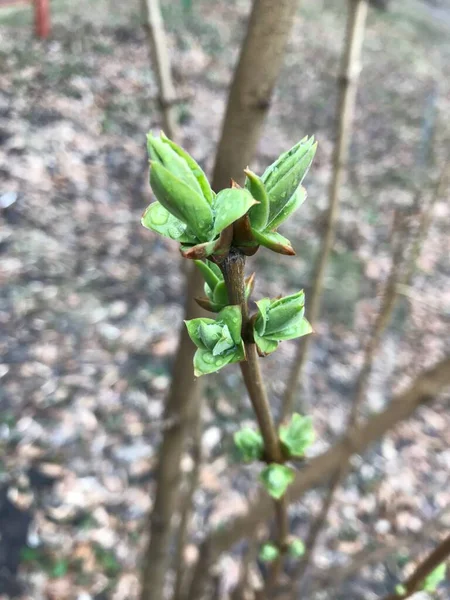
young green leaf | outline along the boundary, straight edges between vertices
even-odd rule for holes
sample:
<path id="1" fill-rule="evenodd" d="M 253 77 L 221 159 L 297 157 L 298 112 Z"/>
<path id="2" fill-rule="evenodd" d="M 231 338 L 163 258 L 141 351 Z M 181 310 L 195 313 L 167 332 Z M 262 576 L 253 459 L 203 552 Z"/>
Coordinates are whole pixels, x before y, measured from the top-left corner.
<path id="1" fill-rule="evenodd" d="M 446 563 L 442 563 L 436 567 L 425 579 L 422 586 L 422 590 L 431 592 L 435 591 L 438 585 L 445 580 L 446 574 Z"/>
<path id="2" fill-rule="evenodd" d="M 186 151 L 171 140 L 161 131 L 161 139 L 170 146 L 172 150 L 176 153 L 183 159 L 184 159 L 196 180 L 205 198 L 209 204 L 213 204 L 214 194 L 212 190 L 205 174 L 196 161 Z"/>
<path id="3" fill-rule="evenodd" d="M 273 187 L 275 179 L 276 181 L 287 172 L 298 159 L 298 152 L 300 147 L 304 147 L 308 142 L 308 136 L 306 136 L 290 149 L 281 154 L 265 171 L 262 176 L 262 180 L 264 181 L 265 185 Z"/>
<path id="4" fill-rule="evenodd" d="M 267 492 L 275 499 L 280 499 L 285 493 L 288 487 L 293 481 L 295 477 L 295 473 L 293 469 L 285 465 L 270 463 L 261 473 L 260 478 Z"/>
<path id="5" fill-rule="evenodd" d="M 285 449 L 288 453 L 290 457 L 302 457 L 308 447 L 314 443 L 315 435 L 311 417 L 304 417 L 297 413 L 294 413 L 288 425 L 286 426 L 281 426 L 279 431 L 280 439 Z"/>
<path id="6" fill-rule="evenodd" d="M 294 193 L 290 199 L 276 217 L 275 217 L 269 222 L 267 224 L 266 231 L 275 230 L 292 214 L 303 204 L 307 197 L 307 193 L 305 188 L 300 185 L 298 189 Z"/>
<path id="7" fill-rule="evenodd" d="M 186 224 L 182 222 L 165 209 L 157 200 L 149 205 L 142 217 L 141 221 L 142 225 L 148 229 L 152 230 L 159 234 L 182 243 L 195 243 L 197 239 L 194 234 L 190 232 Z"/>
<path id="8" fill-rule="evenodd" d="M 291 256 L 295 254 L 290 241 L 277 232 L 260 232 L 253 228 L 252 227 L 251 231 L 254 238 L 258 244 L 267 248 L 277 253 Z"/>
<path id="9" fill-rule="evenodd" d="M 236 188 L 228 188 L 219 192 L 215 198 L 213 203 L 214 221 L 213 235 L 216 236 L 227 227 L 245 215 L 251 207 L 258 203 L 247 190 Z"/>
<path id="10" fill-rule="evenodd" d="M 305 553 L 305 546 L 303 542 L 299 538 L 295 538 L 290 541 L 288 549 L 288 552 L 291 557 L 296 559 L 302 557 Z"/>
<path id="11" fill-rule="evenodd" d="M 269 199 L 262 180 L 254 173 L 250 169 L 243 170 L 247 175 L 245 186 L 246 188 L 259 203 L 251 208 L 249 212 L 250 221 L 253 228 L 259 231 L 265 229 L 266 227 L 269 214 Z"/>
<path id="12" fill-rule="evenodd" d="M 210 261 L 205 262 L 200 260 L 194 260 L 195 265 L 198 267 L 201 272 L 206 283 L 213 292 L 214 290 L 218 283 L 219 283 L 220 279 L 211 267 L 210 265 Z"/>
<path id="13" fill-rule="evenodd" d="M 282 298 L 278 301 L 272 302 L 268 309 L 267 322 L 264 335 L 269 336 L 277 332 L 281 332 L 300 320 L 303 316 L 304 312 L 304 294 L 302 290 L 296 294 Z"/>
<path id="14" fill-rule="evenodd" d="M 259 559 L 264 562 L 270 563 L 277 559 L 280 553 L 278 548 L 274 544 L 269 542 L 264 544 L 261 549 L 259 555 Z"/>
<path id="15" fill-rule="evenodd" d="M 186 184 L 175 176 L 158 162 L 152 162 L 150 169 L 150 184 L 155 195 L 159 202 L 175 217 L 187 225 L 194 233 L 199 240 L 204 241 L 208 241 L 210 232 L 213 222 L 213 218 L 211 208 L 205 199 Z"/>
<path id="16" fill-rule="evenodd" d="M 148 133 L 147 140 L 147 147 L 149 156 L 152 162 L 155 162 L 165 167 L 173 176 L 182 181 L 197 194 L 203 196 L 202 188 L 185 159 L 177 153 L 165 139 L 156 137 Z"/>
<path id="17" fill-rule="evenodd" d="M 406 594 L 407 594 L 407 590 L 405 586 L 401 584 L 397 584 L 395 588 L 395 591 L 398 596 L 402 596 Z"/>
<path id="18" fill-rule="evenodd" d="M 262 458 L 264 450 L 264 444 L 261 434 L 250 428 L 245 428 L 235 433 L 234 437 L 234 441 L 241 458 L 245 462 L 251 462 Z"/>

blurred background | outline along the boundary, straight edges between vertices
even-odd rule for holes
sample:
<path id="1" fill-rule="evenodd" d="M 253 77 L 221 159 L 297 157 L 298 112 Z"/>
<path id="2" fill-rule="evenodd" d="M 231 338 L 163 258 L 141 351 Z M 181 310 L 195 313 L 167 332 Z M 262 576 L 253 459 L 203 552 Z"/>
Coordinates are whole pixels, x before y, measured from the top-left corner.
<path id="1" fill-rule="evenodd" d="M 146 132 L 161 129 L 157 87 L 137 2 L 107 0 L 51 1 L 51 32 L 47 40 L 34 39 L 32 10 L 28 4 L 0 8 L 0 599 L 65 600 L 133 600 L 139 596 L 139 568 L 154 485 L 153 473 L 160 436 L 163 404 L 182 315 L 184 280 L 177 245 L 142 228 L 139 217 L 152 198 L 147 179 Z M 346 182 L 341 191 L 341 209 L 337 236 L 326 277 L 321 312 L 305 373 L 305 394 L 319 437 L 312 453 L 319 453 L 342 432 L 352 386 L 359 371 L 364 343 L 392 258 L 393 209 L 419 209 L 434 193 L 436 180 L 449 159 L 450 73 L 450 0 L 379 0 L 369 13 Z M 357 551 L 405 539 L 398 548 L 317 598 L 376 598 L 392 589 L 413 553 L 433 546 L 433 527 L 417 546 L 416 533 L 449 502 L 450 424 L 443 405 L 423 409 L 353 464 L 354 470 L 339 492 L 315 560 L 316 572 L 345 565 Z M 345 35 L 346 3 L 341 0 L 302 0 L 253 168 L 258 174 L 283 151 L 307 134 L 316 136 L 320 146 L 307 180 L 308 200 L 283 229 L 298 253 L 292 260 L 260 249 L 252 262 L 257 273 L 256 298 L 308 288 L 323 229 L 335 138 L 339 64 Z M 176 106 L 181 143 L 209 173 L 212 168 L 231 77 L 245 31 L 250 5 L 249 0 L 162 0 L 175 88 L 183 101 Z M 450 308 L 449 205 L 445 195 L 436 202 L 430 231 L 421 248 L 413 283 L 403 289 L 376 360 L 367 396 L 367 413 L 380 410 L 405 379 L 432 364 L 448 348 Z M 234 463 L 231 435 L 252 416 L 235 365 L 206 380 L 202 438 L 203 462 L 186 560 L 193 562 L 202 532 L 242 510 L 255 481 L 253 470 Z M 285 341 L 278 352 L 263 361 L 263 371 L 276 407 L 296 345 Z M 322 493 L 314 489 L 292 508 L 293 529 L 301 537 Z M 237 577 L 239 560 L 232 552 L 219 564 L 220 597 L 226 598 Z M 192 469 L 192 459 L 187 453 L 181 465 L 186 474 Z"/>

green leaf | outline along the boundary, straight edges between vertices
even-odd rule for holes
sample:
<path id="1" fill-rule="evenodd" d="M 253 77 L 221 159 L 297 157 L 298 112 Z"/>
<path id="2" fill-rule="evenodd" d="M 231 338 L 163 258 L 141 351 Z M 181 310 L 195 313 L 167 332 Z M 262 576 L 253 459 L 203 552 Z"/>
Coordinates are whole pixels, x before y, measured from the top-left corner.
<path id="1" fill-rule="evenodd" d="M 271 220 L 267 225 L 266 230 L 275 230 L 292 214 L 303 204 L 307 197 L 307 193 L 304 187 L 300 185 L 298 189 L 294 193 L 290 199 L 276 217 Z"/>
<path id="2" fill-rule="evenodd" d="M 195 265 L 198 267 L 201 272 L 206 283 L 213 292 L 216 287 L 220 280 L 209 264 L 200 260 L 194 260 Z"/>
<path id="3" fill-rule="evenodd" d="M 304 417 L 297 413 L 294 413 L 288 425 L 286 426 L 281 426 L 279 432 L 280 440 L 289 453 L 289 456 L 294 457 L 302 457 L 308 447 L 309 447 L 314 443 L 315 435 L 311 417 Z"/>
<path id="4" fill-rule="evenodd" d="M 223 280 L 218 283 L 218 284 L 214 290 L 213 297 L 213 301 L 217 303 L 222 303 L 220 304 L 227 305 L 228 303 L 228 294 L 225 282 Z"/>
<path id="5" fill-rule="evenodd" d="M 249 216 L 251 224 L 256 230 L 262 230 L 266 228 L 269 212 L 269 199 L 262 180 L 254 173 L 250 170 L 246 168 L 245 172 L 247 176 L 245 186 L 246 188 L 259 203 L 251 208 L 249 212 Z"/>
<path id="6" fill-rule="evenodd" d="M 277 301 L 271 303 L 268 310 L 266 327 L 264 332 L 266 336 L 270 336 L 271 334 L 285 330 L 303 317 L 304 311 L 304 293 L 302 291 L 293 295 L 285 297 Z"/>
<path id="7" fill-rule="evenodd" d="M 190 337 L 193 342 L 198 348 L 207 349 L 204 343 L 201 333 L 200 329 L 204 324 L 215 325 L 216 323 L 214 319 L 206 318 L 198 318 L 190 320 L 184 320 Z"/>
<path id="8" fill-rule="evenodd" d="M 161 133 L 161 137 L 164 141 L 167 144 L 171 147 L 173 151 L 177 153 L 181 158 L 185 160 L 197 182 L 202 192 L 205 199 L 211 204 L 213 203 L 214 195 L 206 176 L 204 172 L 195 160 L 186 151 L 171 140 L 163 133 Z"/>
<path id="9" fill-rule="evenodd" d="M 298 558 L 302 557 L 305 553 L 305 546 L 303 542 L 299 538 L 295 538 L 290 541 L 288 551 L 289 555 L 293 558 Z"/>
<path id="10" fill-rule="evenodd" d="M 269 563 L 272 562 L 278 558 L 280 554 L 279 549 L 272 543 L 265 543 L 262 547 L 259 554 L 259 558 L 261 561 Z"/>
<path id="11" fill-rule="evenodd" d="M 161 204 L 175 217 L 187 225 L 201 241 L 208 241 L 213 220 L 211 208 L 206 200 L 181 180 L 176 177 L 162 165 L 156 162 L 152 162 L 150 169 L 150 184 L 155 195 Z"/>
<path id="12" fill-rule="evenodd" d="M 190 233 L 186 225 L 170 213 L 157 201 L 149 205 L 141 219 L 142 225 L 148 229 L 152 230 L 159 234 L 177 241 L 181 243 L 195 243 L 196 239 L 194 234 Z"/>
<path id="13" fill-rule="evenodd" d="M 303 317 L 297 322 L 280 332 L 274 332 L 273 334 L 267 335 L 267 339 L 272 340 L 281 341 L 285 341 L 298 338 L 308 334 L 312 333 L 313 329 L 309 322 Z"/>
<path id="14" fill-rule="evenodd" d="M 286 173 L 295 163 L 298 159 L 297 154 L 301 146 L 305 147 L 309 139 L 307 135 L 289 150 L 281 154 L 265 171 L 262 176 L 262 179 L 266 186 L 270 186 L 273 187 L 274 183 L 281 177 L 283 177 Z"/>
<path id="15" fill-rule="evenodd" d="M 228 327 L 232 338 L 235 344 L 237 345 L 241 343 L 242 315 L 241 308 L 236 305 L 232 305 L 224 308 L 218 315 L 218 320 L 222 320 Z"/>
<path id="16" fill-rule="evenodd" d="M 280 499 L 285 493 L 288 487 L 293 481 L 295 477 L 295 473 L 293 469 L 287 466 L 274 463 L 271 463 L 262 471 L 260 477 L 263 484 L 268 493 L 275 499 Z"/>
<path id="17" fill-rule="evenodd" d="M 446 574 L 446 563 L 442 563 L 436 567 L 425 579 L 421 588 L 425 591 L 429 591 L 431 592 L 435 591 L 438 585 L 445 580 Z"/>
<path id="18" fill-rule="evenodd" d="M 203 196 L 202 188 L 185 159 L 176 152 L 174 150 L 168 142 L 168 138 L 163 139 L 163 137 L 159 138 L 148 133 L 147 140 L 147 145 L 148 153 L 152 162 L 156 162 L 164 167 L 175 177 L 183 182 L 193 191 L 197 194 Z M 181 149 L 174 144 L 180 151 Z"/>
<path id="19" fill-rule="evenodd" d="M 278 348 L 279 342 L 274 340 L 267 339 L 264 337 L 259 335 L 256 329 L 254 329 L 254 339 L 260 353 L 260 354 L 265 355 L 271 354 L 273 352 Z"/>
<path id="20" fill-rule="evenodd" d="M 264 444 L 261 434 L 250 428 L 245 428 L 235 433 L 234 437 L 234 441 L 242 460 L 246 462 L 251 462 L 262 458 L 264 451 Z"/>
<path id="21" fill-rule="evenodd" d="M 291 199 L 307 173 L 314 157 L 317 147 L 313 137 L 297 145 L 277 161 L 278 167 L 272 168 L 268 176 L 266 171 L 261 178 L 265 185 L 270 201 L 270 208 L 268 222 L 273 222 Z"/>
<path id="22" fill-rule="evenodd" d="M 291 242 L 280 234 L 276 232 L 259 232 L 252 228 L 251 231 L 254 238 L 258 244 L 263 246 L 273 251 L 281 254 L 290 255 L 295 255 L 295 252 L 292 247 Z"/>
<path id="23" fill-rule="evenodd" d="M 213 203 L 213 211 L 215 216 L 214 221 L 213 236 L 216 237 L 220 232 L 246 214 L 250 208 L 257 203 L 249 192 L 245 189 L 231 188 L 227 188 L 218 193 Z"/>
<path id="24" fill-rule="evenodd" d="M 223 275 L 221 271 L 219 266 L 217 264 L 210 260 L 206 260 L 206 263 L 210 269 L 214 272 L 219 279 L 223 279 Z"/>
<path id="25" fill-rule="evenodd" d="M 228 350 L 229 350 L 235 346 L 235 344 L 231 336 L 230 330 L 227 325 L 223 325 L 222 327 L 220 339 L 215 343 L 213 350 L 213 356 L 219 356 L 224 354 Z"/>
<path id="26" fill-rule="evenodd" d="M 397 584 L 395 588 L 395 591 L 397 595 L 402 596 L 406 594 L 407 594 L 407 590 L 405 586 L 401 584 Z"/>
<path id="27" fill-rule="evenodd" d="M 256 302 L 258 309 L 258 316 L 255 322 L 255 329 L 261 337 L 264 335 L 268 319 L 268 312 L 271 302 L 269 298 L 264 298 Z"/>
<path id="28" fill-rule="evenodd" d="M 214 350 L 217 343 L 223 339 L 224 335 L 223 331 L 224 325 L 218 320 L 211 324 L 207 323 L 206 324 L 202 318 L 198 328 L 198 333 L 202 342 L 204 347 L 212 351 Z M 231 336 L 229 341 L 232 343 Z M 227 329 L 227 333 L 229 333 L 228 328 Z"/>
<path id="29" fill-rule="evenodd" d="M 232 363 L 239 362 L 245 358 L 243 344 L 234 350 L 234 352 L 230 352 L 227 354 L 219 356 L 214 356 L 210 350 L 198 349 L 194 356 L 194 375 L 197 377 L 215 372 L 216 372 L 225 366 Z"/>

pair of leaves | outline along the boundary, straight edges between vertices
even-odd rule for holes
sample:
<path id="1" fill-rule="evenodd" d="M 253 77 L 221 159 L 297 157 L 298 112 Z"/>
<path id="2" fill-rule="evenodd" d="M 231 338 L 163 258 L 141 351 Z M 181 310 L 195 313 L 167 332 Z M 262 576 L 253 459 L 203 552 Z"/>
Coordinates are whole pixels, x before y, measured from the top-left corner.
<path id="1" fill-rule="evenodd" d="M 287 152 L 283 153 L 260 177 L 250 170 L 246 169 L 246 181 L 245 186 L 259 203 L 249 210 L 249 217 L 252 235 L 255 242 L 276 252 L 289 255 L 295 254 L 290 241 L 277 232 L 278 227 L 306 200 L 307 194 L 301 184 L 309 169 L 314 157 L 317 147 L 313 137 L 305 137 Z"/>
<path id="2" fill-rule="evenodd" d="M 240 306 L 227 306 L 219 312 L 216 320 L 205 318 L 199 318 L 185 321 L 190 338 L 198 348 L 194 356 L 194 376 L 199 376 L 217 371 L 226 365 L 244 360 L 245 356 L 244 344 L 241 337 L 242 317 Z"/>
<path id="3" fill-rule="evenodd" d="M 234 187 L 223 190 L 216 195 L 212 190 L 203 171 L 190 155 L 162 133 L 159 138 L 149 135 L 147 139 L 147 145 L 150 158 L 150 184 L 157 200 L 148 207 L 142 218 L 142 225 L 164 236 L 175 240 L 184 245 L 183 252 L 190 258 L 206 257 L 217 251 L 227 251 L 219 236 L 233 223 L 247 213 L 257 202 L 247 190 Z"/>
<path id="4" fill-rule="evenodd" d="M 258 314 L 254 323 L 254 339 L 260 354 L 265 355 L 269 354 L 275 350 L 281 341 L 293 339 L 306 335 L 312 332 L 312 328 L 308 321 L 304 318 L 304 294 L 302 290 L 301 292 L 282 298 L 273 300 L 265 298 L 257 302 Z"/>
<path id="5" fill-rule="evenodd" d="M 280 555 L 280 550 L 275 544 L 271 542 L 266 542 L 262 547 L 260 551 L 259 556 L 260 560 L 267 563 L 270 563 L 277 559 Z M 304 555 L 305 551 L 305 547 L 302 541 L 298 538 L 293 538 L 289 541 L 288 548 L 288 554 L 293 558 L 297 559 Z"/>
<path id="6" fill-rule="evenodd" d="M 284 495 L 288 487 L 293 481 L 295 477 L 295 471 L 291 467 L 284 465 L 275 463 L 271 463 L 264 468 L 260 475 L 262 483 L 269 495 L 278 500 Z"/>
<path id="7" fill-rule="evenodd" d="M 213 262 L 209 260 L 204 261 L 196 260 L 194 262 L 201 272 L 205 281 L 204 291 L 207 297 L 199 297 L 195 298 L 196 302 L 204 309 L 216 313 L 223 309 L 229 303 L 227 290 L 223 275 L 219 267 Z M 254 286 L 254 274 L 245 280 L 245 294 L 247 301 L 250 296 Z"/>

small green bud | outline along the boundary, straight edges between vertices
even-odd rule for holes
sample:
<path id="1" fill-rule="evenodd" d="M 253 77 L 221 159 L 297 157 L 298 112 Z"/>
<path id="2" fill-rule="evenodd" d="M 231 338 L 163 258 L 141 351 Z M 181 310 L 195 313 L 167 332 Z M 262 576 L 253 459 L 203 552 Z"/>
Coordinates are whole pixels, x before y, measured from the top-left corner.
<path id="1" fill-rule="evenodd" d="M 404 596 L 406 593 L 407 595 L 407 590 L 405 586 L 401 584 L 397 584 L 395 588 L 395 593 L 399 596 Z"/>
<path id="2" fill-rule="evenodd" d="M 304 417 L 297 413 L 294 413 L 288 425 L 280 427 L 279 433 L 282 444 L 289 457 L 302 457 L 304 454 L 307 448 L 313 444 L 315 439 L 315 434 L 312 423 L 312 417 Z"/>
<path id="3" fill-rule="evenodd" d="M 290 542 L 288 548 L 288 552 L 291 557 L 297 559 L 301 557 L 305 554 L 305 546 L 303 542 L 298 538 L 293 538 Z"/>
<path id="4" fill-rule="evenodd" d="M 241 458 L 245 462 L 251 462 L 262 458 L 264 450 L 264 444 L 261 434 L 249 428 L 245 428 L 235 433 L 234 437 L 234 441 Z"/>
<path id="5" fill-rule="evenodd" d="M 220 311 L 216 320 L 205 318 L 199 318 L 185 321 L 189 336 L 198 348 L 194 356 L 194 374 L 199 376 L 217 371 L 228 364 L 245 360 L 245 349 L 241 338 L 242 316 L 240 306 L 227 306 Z"/>
<path id="6" fill-rule="evenodd" d="M 271 300 L 267 298 L 261 300 L 256 303 L 258 307 L 258 314 L 254 323 L 254 338 L 260 353 L 264 355 L 271 353 L 277 348 L 279 342 L 296 338 L 311 333 L 312 329 L 309 323 L 304 317 L 304 293 L 301 291 L 297 293 L 280 299 Z"/>
<path id="7" fill-rule="evenodd" d="M 275 463 L 271 463 L 262 471 L 260 477 L 263 484 L 268 493 L 275 499 L 280 499 L 285 493 L 288 487 L 293 481 L 295 477 L 295 473 L 293 469 L 285 465 Z"/>
<path id="8" fill-rule="evenodd" d="M 278 558 L 280 554 L 279 549 L 272 543 L 268 542 L 263 545 L 260 551 L 259 555 L 259 559 L 264 562 L 268 563 L 272 562 Z"/>
<path id="9" fill-rule="evenodd" d="M 446 577 L 446 563 L 442 563 L 436 567 L 425 579 L 422 586 L 422 590 L 429 592 L 434 592 L 440 583 L 444 581 Z"/>

